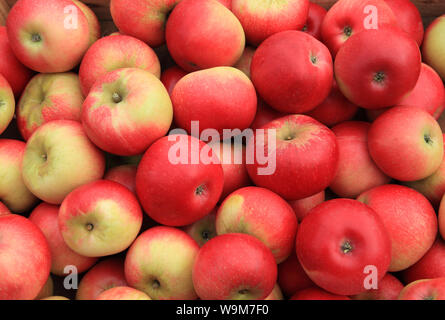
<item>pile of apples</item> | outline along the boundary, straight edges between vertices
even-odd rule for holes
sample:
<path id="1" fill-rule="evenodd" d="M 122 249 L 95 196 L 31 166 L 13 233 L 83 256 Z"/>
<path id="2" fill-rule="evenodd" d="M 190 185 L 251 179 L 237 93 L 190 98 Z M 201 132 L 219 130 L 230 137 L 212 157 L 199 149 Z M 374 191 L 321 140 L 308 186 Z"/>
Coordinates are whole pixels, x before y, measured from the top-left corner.
<path id="1" fill-rule="evenodd" d="M 440 16 L 424 31 L 420 12 L 410 0 L 339 0 L 328 10 L 307 0 L 111 0 L 109 8 L 118 32 L 101 37 L 99 20 L 88 6 L 77 0 L 18 0 L 10 10 L 5 27 L 0 27 L 0 245 L 0 299 L 68 299 L 54 294 L 53 277 L 62 281 L 69 298 L 113 300 L 151 299 L 254 300 L 445 299 L 445 167 L 443 134 L 438 120 L 445 107 L 445 15 Z M 11 139 L 15 128 L 20 132 L 20 139 Z"/>

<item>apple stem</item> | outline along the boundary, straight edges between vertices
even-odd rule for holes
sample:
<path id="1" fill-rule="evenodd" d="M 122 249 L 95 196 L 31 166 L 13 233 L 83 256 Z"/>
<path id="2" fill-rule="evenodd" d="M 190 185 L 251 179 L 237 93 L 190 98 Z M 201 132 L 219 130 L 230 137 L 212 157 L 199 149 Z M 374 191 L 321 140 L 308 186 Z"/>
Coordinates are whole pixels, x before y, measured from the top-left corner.
<path id="1" fill-rule="evenodd" d="M 40 42 L 42 39 L 40 35 L 38 34 L 32 34 L 31 39 L 32 42 Z"/>
<path id="2" fill-rule="evenodd" d="M 114 94 L 113 92 L 112 98 L 114 103 L 120 103 L 122 100 L 121 94 L 120 96 L 119 93 L 115 92 Z"/>

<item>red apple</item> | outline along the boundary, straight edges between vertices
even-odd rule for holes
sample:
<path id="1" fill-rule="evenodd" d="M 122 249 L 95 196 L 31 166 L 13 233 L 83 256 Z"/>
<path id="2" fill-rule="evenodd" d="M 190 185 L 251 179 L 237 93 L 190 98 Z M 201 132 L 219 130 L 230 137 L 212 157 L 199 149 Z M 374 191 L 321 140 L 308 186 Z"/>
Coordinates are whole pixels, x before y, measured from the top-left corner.
<path id="1" fill-rule="evenodd" d="M 308 17 L 302 31 L 306 32 L 316 38 L 316 39 L 321 41 L 321 28 L 323 20 L 327 13 L 327 10 L 321 6 L 315 3 L 310 2 L 309 5 Z"/>
<path id="2" fill-rule="evenodd" d="M 106 173 L 104 179 L 114 181 L 119 183 L 123 185 L 129 189 L 132 193 L 136 194 L 136 181 L 137 165 L 122 165 L 109 169 Z"/>
<path id="3" fill-rule="evenodd" d="M 7 80 L 0 74 L 0 134 L 2 134 L 8 127 L 14 116 L 15 110 L 15 103 L 14 94 L 12 89 Z"/>
<path id="4" fill-rule="evenodd" d="M 183 230 L 195 240 L 198 244 L 201 247 L 210 240 L 216 236 L 216 226 L 215 224 L 216 220 L 216 216 L 217 208 L 210 213 L 201 219 L 190 225 L 183 228 Z"/>
<path id="5" fill-rule="evenodd" d="M 423 40 L 424 30 L 421 14 L 415 5 L 409 0 L 385 0 L 386 4 L 390 7 L 394 14 L 397 20 L 399 26 L 402 30 L 406 32 L 416 41 L 419 46 L 421 45 Z"/>
<path id="6" fill-rule="evenodd" d="M 445 300 L 445 278 L 438 278 L 434 279 L 425 279 L 416 281 L 411 283 L 404 288 L 401 292 L 399 296 L 399 300 Z"/>
<path id="7" fill-rule="evenodd" d="M 310 287 L 314 285 L 313 281 L 309 278 L 304 270 L 301 265 L 294 251 L 286 260 L 278 265 L 278 283 L 284 294 L 288 297 L 293 296 L 296 292 Z"/>
<path id="8" fill-rule="evenodd" d="M 315 287 L 311 287 L 311 288 L 304 289 L 296 292 L 291 298 L 290 300 L 351 300 L 350 298 L 344 295 L 338 295 L 330 293 L 320 288 Z"/>
<path id="9" fill-rule="evenodd" d="M 252 47 L 248 46 L 246 46 L 241 57 L 238 61 L 234 66 L 236 68 L 242 71 L 243 72 L 250 78 L 250 69 L 252 60 L 256 49 Z"/>
<path id="10" fill-rule="evenodd" d="M 177 66 L 173 66 L 163 71 L 160 79 L 162 83 L 163 83 L 169 94 L 171 96 L 173 89 L 179 80 L 184 77 L 188 73 L 183 70 Z"/>
<path id="11" fill-rule="evenodd" d="M 257 112 L 253 121 L 250 127 L 254 130 L 260 129 L 262 127 L 272 121 L 285 116 L 286 114 L 275 110 L 269 106 L 259 97 L 258 96 L 257 111 Z"/>
<path id="12" fill-rule="evenodd" d="M 439 210 L 438 219 L 439 227 L 439 231 L 443 239 L 445 239 L 445 202 L 442 197 L 442 199 L 441 204 Z"/>
<path id="13" fill-rule="evenodd" d="M 121 287 L 116 287 L 106 290 L 97 296 L 96 300 L 151 300 L 151 298 L 143 292 L 130 287 L 126 287 L 120 286 Z"/>
<path id="14" fill-rule="evenodd" d="M 289 201 L 289 203 L 294 211 L 295 215 L 300 223 L 309 213 L 312 209 L 321 203 L 325 201 L 325 192 L 324 190 L 319 193 L 315 194 L 312 196 L 298 200 Z"/>
<path id="15" fill-rule="evenodd" d="M 424 61 L 434 69 L 441 76 L 442 80 L 445 80 L 445 64 L 443 60 L 443 57 L 445 53 L 445 44 L 443 39 L 445 32 L 445 13 L 435 19 L 429 26 L 426 30 L 423 44 L 422 51 Z"/>
<path id="16" fill-rule="evenodd" d="M 266 298 L 272 291 L 276 282 L 277 274 L 277 268 L 274 257 L 269 249 L 261 242 L 252 236 L 245 234 L 234 233 L 217 236 L 205 244 L 198 253 L 193 269 L 193 283 L 198 296 L 203 300 L 261 300 Z"/>
<path id="17" fill-rule="evenodd" d="M 353 300 L 397 300 L 400 293 L 404 286 L 396 277 L 391 274 L 387 273 L 378 283 L 378 289 L 370 289 L 352 297 Z"/>

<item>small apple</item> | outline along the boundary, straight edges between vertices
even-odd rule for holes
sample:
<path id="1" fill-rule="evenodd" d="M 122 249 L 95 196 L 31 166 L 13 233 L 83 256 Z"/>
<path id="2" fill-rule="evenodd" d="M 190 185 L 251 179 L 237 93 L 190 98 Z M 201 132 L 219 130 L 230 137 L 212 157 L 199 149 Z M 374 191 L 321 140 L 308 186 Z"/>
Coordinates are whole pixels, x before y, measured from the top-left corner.
<path id="1" fill-rule="evenodd" d="M 132 288 L 130 287 L 124 287 L 120 286 L 122 287 L 115 287 L 104 291 L 100 294 L 97 296 L 96 300 L 151 300 L 151 298 L 143 292 Z"/>
<path id="2" fill-rule="evenodd" d="M 298 200 L 290 201 L 289 202 L 299 222 L 303 220 L 305 216 L 307 216 L 312 209 L 321 203 L 325 201 L 325 192 L 324 190 L 319 193 L 315 194 L 312 196 Z"/>
<path id="3" fill-rule="evenodd" d="M 234 66 L 234 68 L 236 68 L 242 71 L 243 72 L 250 78 L 250 73 L 251 63 L 256 49 L 252 47 L 248 46 L 246 46 L 241 57 L 238 61 Z"/>
<path id="4" fill-rule="evenodd" d="M 443 57 L 445 53 L 445 43 L 443 40 L 445 33 L 445 14 L 444 14 L 434 20 L 425 31 L 425 35 L 422 50 L 423 57 L 425 62 L 429 65 L 441 76 L 442 80 L 445 80 L 445 64 L 443 60 Z"/>
<path id="5" fill-rule="evenodd" d="M 187 72 L 181 69 L 181 68 L 177 66 L 173 66 L 163 71 L 160 78 L 161 82 L 163 83 L 169 94 L 171 96 L 172 93 L 174 88 L 178 81 L 186 75 L 187 75 Z"/>
<path id="6" fill-rule="evenodd" d="M 287 115 L 286 113 L 282 113 L 278 111 L 277 111 L 269 106 L 259 97 L 258 96 L 257 111 L 257 112 L 253 121 L 251 125 L 250 126 L 251 129 L 256 130 L 260 129 L 262 127 L 272 121 L 285 116 Z"/>
<path id="7" fill-rule="evenodd" d="M 322 41 L 321 28 L 322 24 L 325 17 L 327 13 L 327 10 L 321 6 L 315 3 L 310 2 L 309 5 L 308 17 L 302 31 L 306 32 L 314 37 L 318 40 Z"/>
<path id="8" fill-rule="evenodd" d="M 129 189 L 132 193 L 136 194 L 136 181 L 137 165 L 133 165 L 129 164 L 130 165 L 123 165 L 117 166 L 112 168 L 107 171 L 104 177 L 105 180 L 109 180 L 117 182 L 123 185 Z"/>
<path id="9" fill-rule="evenodd" d="M 6 130 L 14 116 L 15 110 L 15 103 L 14 94 L 11 87 L 5 78 L 0 74 L 0 135 Z"/>

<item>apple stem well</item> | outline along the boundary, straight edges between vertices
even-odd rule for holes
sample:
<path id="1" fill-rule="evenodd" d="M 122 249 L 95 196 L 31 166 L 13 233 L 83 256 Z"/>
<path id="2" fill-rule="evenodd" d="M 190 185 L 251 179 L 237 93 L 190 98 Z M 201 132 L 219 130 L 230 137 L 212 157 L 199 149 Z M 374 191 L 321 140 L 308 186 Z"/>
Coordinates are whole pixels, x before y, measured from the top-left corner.
<path id="1" fill-rule="evenodd" d="M 348 26 L 346 26 L 343 31 L 346 36 L 349 37 L 352 35 L 352 27 Z"/>
<path id="2" fill-rule="evenodd" d="M 42 38 L 41 38 L 40 34 L 32 34 L 31 37 L 31 41 L 34 42 L 41 42 Z"/>
<path id="3" fill-rule="evenodd" d="M 94 225 L 92 223 L 88 223 L 86 226 L 87 231 L 92 231 L 94 229 Z"/>
<path id="4" fill-rule="evenodd" d="M 344 242 L 341 246 L 341 251 L 345 254 L 346 254 L 350 253 L 353 249 L 353 247 L 350 241 L 348 241 L 348 240 Z"/>
<path id="5" fill-rule="evenodd" d="M 430 135 L 429 134 L 425 134 L 424 137 L 424 141 L 428 144 L 432 144 L 433 142 L 433 141 Z"/>
<path id="6" fill-rule="evenodd" d="M 160 286 L 160 282 L 157 280 L 153 280 L 152 283 L 152 288 L 154 289 L 158 289 Z"/>
<path id="7" fill-rule="evenodd" d="M 385 73 L 381 71 L 377 72 L 374 76 L 374 81 L 378 83 L 382 83 L 385 79 Z"/>
<path id="8" fill-rule="evenodd" d="M 204 184 L 202 185 L 198 186 L 195 191 L 195 194 L 199 196 L 203 195 L 205 191 L 205 186 Z"/>

